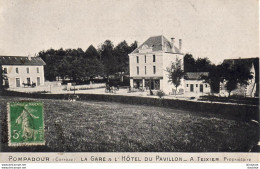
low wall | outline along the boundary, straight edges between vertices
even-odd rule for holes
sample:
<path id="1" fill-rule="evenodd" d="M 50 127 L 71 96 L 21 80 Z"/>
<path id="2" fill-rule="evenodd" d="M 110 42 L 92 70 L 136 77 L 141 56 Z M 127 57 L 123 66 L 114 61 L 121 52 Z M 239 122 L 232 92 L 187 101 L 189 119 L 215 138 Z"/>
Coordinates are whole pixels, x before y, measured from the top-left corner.
<path id="1" fill-rule="evenodd" d="M 253 119 L 258 121 L 259 117 L 259 109 L 258 105 L 240 105 L 220 103 L 198 102 L 182 100 L 164 99 L 154 98 L 142 97 L 132 96 L 110 95 L 86 94 L 76 94 L 80 97 L 76 100 L 83 100 L 101 101 L 116 102 L 128 104 L 146 105 L 163 107 L 188 110 L 191 111 L 219 114 L 236 119 L 249 121 L 247 120 Z M 8 96 L 12 96 L 32 98 L 51 99 L 62 99 L 67 100 L 72 97 L 72 95 L 64 94 L 55 94 L 23 93 L 11 91 L 5 91 L 2 95 Z"/>

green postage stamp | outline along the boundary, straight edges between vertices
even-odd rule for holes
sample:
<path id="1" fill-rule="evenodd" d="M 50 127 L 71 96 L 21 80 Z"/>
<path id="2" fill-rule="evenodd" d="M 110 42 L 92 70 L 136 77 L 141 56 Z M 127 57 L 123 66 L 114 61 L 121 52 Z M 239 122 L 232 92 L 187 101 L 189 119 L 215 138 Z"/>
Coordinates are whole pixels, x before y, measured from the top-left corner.
<path id="1" fill-rule="evenodd" d="M 27 102 L 24 101 L 20 102 L 14 102 L 8 103 L 8 127 L 9 133 L 8 138 L 9 140 L 8 145 L 11 146 L 24 146 L 41 145 L 45 145 L 44 132 L 44 122 L 43 107 L 43 103 L 41 102 Z"/>

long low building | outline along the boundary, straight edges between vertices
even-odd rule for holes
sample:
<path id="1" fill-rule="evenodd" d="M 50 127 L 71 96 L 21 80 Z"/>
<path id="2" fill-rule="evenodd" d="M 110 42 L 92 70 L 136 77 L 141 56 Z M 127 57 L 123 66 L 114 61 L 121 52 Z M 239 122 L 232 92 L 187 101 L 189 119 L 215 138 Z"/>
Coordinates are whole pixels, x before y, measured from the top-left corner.
<path id="1" fill-rule="evenodd" d="M 27 86 L 39 86 L 44 85 L 44 65 L 46 65 L 44 61 L 39 57 L 33 57 L 27 56 L 29 57 L 23 56 L 0 56 L 0 65 L 2 73 L 2 78 L 1 82 L 3 86 L 11 88 L 17 88 Z"/>
<path id="2" fill-rule="evenodd" d="M 185 78 L 185 94 L 196 95 L 203 95 L 210 94 L 211 90 L 210 84 L 205 82 L 205 81 L 202 76 L 207 77 L 209 76 L 209 72 L 187 72 Z"/>

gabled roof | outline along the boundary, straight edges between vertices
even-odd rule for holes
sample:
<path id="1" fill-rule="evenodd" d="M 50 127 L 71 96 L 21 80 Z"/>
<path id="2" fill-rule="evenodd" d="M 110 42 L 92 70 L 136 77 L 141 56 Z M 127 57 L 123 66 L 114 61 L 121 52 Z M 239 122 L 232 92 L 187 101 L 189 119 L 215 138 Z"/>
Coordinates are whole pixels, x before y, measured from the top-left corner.
<path id="1" fill-rule="evenodd" d="M 185 79 L 188 80 L 201 80 L 203 76 L 206 76 L 206 78 L 209 74 L 209 72 L 187 72 L 185 76 Z"/>
<path id="2" fill-rule="evenodd" d="M 37 57 L 31 57 L 30 61 L 29 58 L 25 56 L 0 56 L 0 65 L 27 65 L 42 66 L 47 64 L 41 59 L 43 58 Z"/>
<path id="3" fill-rule="evenodd" d="M 134 50 L 131 54 L 138 53 L 140 53 L 140 49 L 144 48 L 143 47 L 143 46 L 147 46 L 147 47 L 152 49 L 153 52 L 158 51 L 160 51 L 172 53 L 181 53 L 179 49 L 179 48 L 175 47 L 177 46 L 172 46 L 171 42 L 166 39 L 163 35 L 159 35 L 161 36 L 154 36 L 149 38 L 142 44 Z"/>

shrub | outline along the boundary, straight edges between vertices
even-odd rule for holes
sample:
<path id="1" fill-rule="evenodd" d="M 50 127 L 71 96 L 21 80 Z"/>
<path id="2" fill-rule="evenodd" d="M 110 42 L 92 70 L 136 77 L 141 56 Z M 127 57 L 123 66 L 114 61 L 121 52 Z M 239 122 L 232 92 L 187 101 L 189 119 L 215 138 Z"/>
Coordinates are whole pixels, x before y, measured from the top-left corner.
<path id="1" fill-rule="evenodd" d="M 165 94 L 162 90 L 158 90 L 160 91 L 157 91 L 157 95 L 159 98 L 163 98 L 161 97 L 165 96 Z"/>

